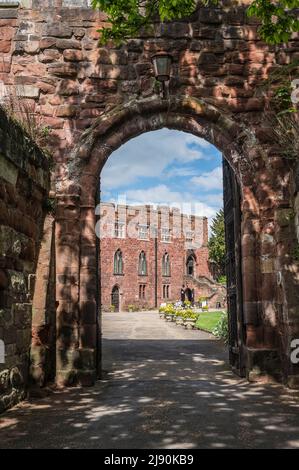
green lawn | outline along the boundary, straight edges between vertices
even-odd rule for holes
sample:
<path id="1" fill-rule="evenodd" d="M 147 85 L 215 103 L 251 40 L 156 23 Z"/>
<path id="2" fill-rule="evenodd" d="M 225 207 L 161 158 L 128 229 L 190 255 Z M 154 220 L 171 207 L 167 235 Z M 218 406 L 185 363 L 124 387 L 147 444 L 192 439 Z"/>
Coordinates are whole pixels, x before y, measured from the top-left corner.
<path id="1" fill-rule="evenodd" d="M 196 327 L 199 329 L 202 329 L 209 332 L 212 332 L 221 318 L 222 312 L 216 312 L 210 311 L 212 312 L 201 312 L 199 313 L 199 317 L 196 323 Z"/>

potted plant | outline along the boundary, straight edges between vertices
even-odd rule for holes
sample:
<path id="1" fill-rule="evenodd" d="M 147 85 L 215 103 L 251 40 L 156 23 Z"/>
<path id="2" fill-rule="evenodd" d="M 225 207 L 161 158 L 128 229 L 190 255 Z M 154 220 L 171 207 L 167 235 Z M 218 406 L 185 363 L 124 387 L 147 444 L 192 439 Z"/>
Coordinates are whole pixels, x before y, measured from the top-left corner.
<path id="1" fill-rule="evenodd" d="M 180 314 L 181 315 L 177 315 L 176 320 L 176 324 L 179 326 L 183 326 L 184 324 L 184 320 L 182 315 Z"/>
<path id="2" fill-rule="evenodd" d="M 203 311 L 208 311 L 209 309 L 207 299 L 208 298 L 203 296 L 198 299 L 199 306 L 202 310 Z"/>
<path id="3" fill-rule="evenodd" d="M 159 311 L 159 315 L 161 319 L 164 319 L 165 317 L 165 312 L 166 306 L 160 306 Z"/>
<path id="4" fill-rule="evenodd" d="M 165 313 L 164 313 L 166 321 L 174 321 L 175 316 L 176 312 L 176 311 L 173 305 L 171 304 L 170 304 L 165 307 Z"/>
<path id="5" fill-rule="evenodd" d="M 195 312 L 190 309 L 187 309 L 184 314 L 184 325 L 186 329 L 194 329 L 198 316 L 198 314 L 194 313 Z"/>

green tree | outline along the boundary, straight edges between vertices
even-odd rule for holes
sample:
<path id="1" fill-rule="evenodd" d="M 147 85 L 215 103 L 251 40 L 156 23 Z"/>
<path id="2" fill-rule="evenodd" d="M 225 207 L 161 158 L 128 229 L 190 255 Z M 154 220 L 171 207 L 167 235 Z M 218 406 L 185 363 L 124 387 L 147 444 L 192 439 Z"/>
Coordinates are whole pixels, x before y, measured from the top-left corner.
<path id="1" fill-rule="evenodd" d="M 92 4 L 94 8 L 98 8 L 107 14 L 110 25 L 101 30 L 102 36 L 101 42 L 105 43 L 110 40 L 120 43 L 129 38 L 135 37 L 141 29 L 149 27 L 154 18 L 160 18 L 161 22 L 175 20 L 188 16 L 194 12 L 199 2 L 196 0 L 92 0 Z M 299 0 L 253 0 L 248 9 L 248 15 L 257 17 L 261 22 L 260 32 L 262 39 L 271 44 L 285 43 L 290 39 L 292 32 L 299 32 L 299 22 L 297 9 L 299 6 Z M 200 3 L 202 7 L 211 4 L 218 4 L 220 0 L 203 0 Z"/>
<path id="2" fill-rule="evenodd" d="M 298 16 L 299 0 L 254 0 L 247 11 L 248 15 L 257 17 L 261 22 L 261 27 L 259 28 L 259 32 L 263 40 L 270 44 L 279 44 L 288 42 L 293 32 L 299 32 L 299 21 Z"/>
<path id="3" fill-rule="evenodd" d="M 215 263 L 216 271 L 216 275 L 217 279 L 218 279 L 225 274 L 225 260 L 226 254 L 225 233 L 224 216 L 224 212 L 222 208 L 212 220 L 211 230 L 211 234 L 208 245 L 209 251 L 209 260 Z"/>
<path id="4" fill-rule="evenodd" d="M 105 44 L 107 41 L 112 40 L 119 44 L 125 40 L 136 36 L 142 28 L 148 28 L 152 22 L 154 18 L 158 18 L 163 22 L 182 18 L 190 15 L 195 11 L 197 4 L 197 0 L 92 0 L 92 6 L 99 9 L 107 14 L 110 25 L 101 30 L 102 35 L 101 42 Z M 218 0 L 203 0 L 202 4 L 215 3 Z"/>

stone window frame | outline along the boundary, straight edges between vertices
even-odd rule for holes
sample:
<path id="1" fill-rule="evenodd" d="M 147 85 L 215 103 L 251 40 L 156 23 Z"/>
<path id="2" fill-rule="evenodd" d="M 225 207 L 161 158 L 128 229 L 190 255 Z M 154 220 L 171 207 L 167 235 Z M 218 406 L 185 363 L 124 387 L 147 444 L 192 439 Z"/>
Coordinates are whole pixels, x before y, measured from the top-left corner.
<path id="1" fill-rule="evenodd" d="M 165 301 L 166 300 L 170 299 L 170 285 L 168 284 L 163 284 L 163 288 L 162 291 L 163 289 L 162 296 Z"/>
<path id="2" fill-rule="evenodd" d="M 143 249 L 139 254 L 138 269 L 138 275 L 141 276 L 146 276 L 148 275 L 147 264 L 146 254 Z"/>
<path id="3" fill-rule="evenodd" d="M 170 257 L 169 253 L 165 252 L 162 259 L 162 276 L 165 277 L 171 277 L 171 268 Z"/>
<path id="4" fill-rule="evenodd" d="M 189 276 L 194 276 L 195 274 L 195 269 L 196 263 L 195 256 L 192 254 L 191 254 L 187 257 L 186 264 L 186 274 Z M 190 274 L 189 269 L 190 262 L 192 259 L 192 267 L 193 269 L 192 274 Z"/>
<path id="5" fill-rule="evenodd" d="M 123 257 L 121 249 L 119 249 L 115 252 L 114 257 L 114 275 L 124 275 L 124 268 Z"/>
<path id="6" fill-rule="evenodd" d="M 147 224 L 139 224 L 138 227 L 138 238 L 139 240 L 148 241 L 149 239 L 149 228 Z"/>
<path id="7" fill-rule="evenodd" d="M 146 298 L 146 284 L 139 284 L 139 300 L 145 300 Z"/>
<path id="8" fill-rule="evenodd" d="M 196 233 L 192 230 L 190 230 L 185 232 L 185 238 L 187 243 L 193 243 L 195 234 Z"/>
<path id="9" fill-rule="evenodd" d="M 171 232 L 169 228 L 161 228 L 161 241 L 164 243 L 171 243 L 172 239 L 172 237 Z"/>
<path id="10" fill-rule="evenodd" d="M 126 238 L 126 226 L 125 222 L 122 222 L 120 221 L 115 223 L 114 232 L 114 237 L 117 238 L 122 239 Z"/>

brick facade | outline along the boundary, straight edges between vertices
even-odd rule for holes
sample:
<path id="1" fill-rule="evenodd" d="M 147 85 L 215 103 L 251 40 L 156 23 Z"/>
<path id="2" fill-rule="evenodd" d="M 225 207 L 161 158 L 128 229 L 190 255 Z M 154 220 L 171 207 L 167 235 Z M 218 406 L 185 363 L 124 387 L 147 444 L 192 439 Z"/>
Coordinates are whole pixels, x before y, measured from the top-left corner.
<path id="1" fill-rule="evenodd" d="M 151 206 L 137 207 L 128 206 L 118 207 L 101 203 L 101 229 L 102 234 L 100 244 L 101 300 L 104 311 L 110 310 L 112 303 L 112 292 L 115 287 L 119 288 L 120 310 L 127 310 L 131 307 L 136 308 L 155 308 L 163 302 L 174 302 L 180 300 L 182 286 L 188 287 L 194 291 L 194 301 L 204 294 L 200 288 L 200 281 L 195 279 L 205 276 L 213 283 L 209 269 L 207 244 L 208 240 L 208 220 L 204 217 L 188 216 L 181 214 L 179 210 L 165 208 L 155 209 Z M 117 250 L 121 251 L 123 263 L 122 273 L 114 274 L 114 259 Z M 169 255 L 170 265 L 170 275 L 163 274 L 162 264 L 165 253 Z M 141 275 L 139 268 L 139 255 L 145 254 L 147 267 L 145 275 Z M 194 261 L 194 272 L 192 276 L 187 276 L 187 261 L 190 256 Z M 169 232 L 169 240 L 165 241 L 165 237 Z"/>
<path id="2" fill-rule="evenodd" d="M 97 306 L 98 302 L 97 241 L 94 231 L 96 221 L 95 204 L 101 170 L 110 154 L 125 142 L 141 133 L 167 127 L 192 133 L 209 141 L 221 151 L 233 170 L 240 187 L 242 267 L 242 314 L 238 319 L 240 338 L 236 349 L 244 359 L 244 369 L 248 377 L 255 376 L 255 370 L 272 375 L 274 363 L 289 386 L 299 386 L 299 368 L 290 362 L 291 341 L 299 336 L 298 262 L 294 254 L 298 243 L 293 215 L 296 192 L 294 161 L 285 162 L 284 154 L 266 117 L 266 107 L 269 97 L 263 86 L 270 73 L 297 58 L 299 50 L 298 36 L 294 35 L 287 47 L 266 46 L 259 38 L 256 21 L 246 16 L 247 1 L 225 2 L 224 7 L 201 8 L 189 18 L 166 24 L 155 23 L 155 35 L 145 32 L 121 47 L 99 47 L 97 30 L 105 21 L 105 16 L 88 8 L 85 2 L 75 2 L 77 6 L 56 0 L 40 8 L 40 2 L 24 0 L 23 8 L 0 8 L 0 77 L 9 93 L 12 87 L 17 88 L 32 106 L 37 117 L 52 130 L 49 142 L 56 164 L 52 180 L 57 202 L 56 227 L 57 326 L 56 379 L 64 383 L 94 383 L 97 373 L 96 353 L 99 347 L 98 338 Z M 174 56 L 168 99 L 163 99 L 155 83 L 151 61 L 152 53 L 163 50 Z"/>

